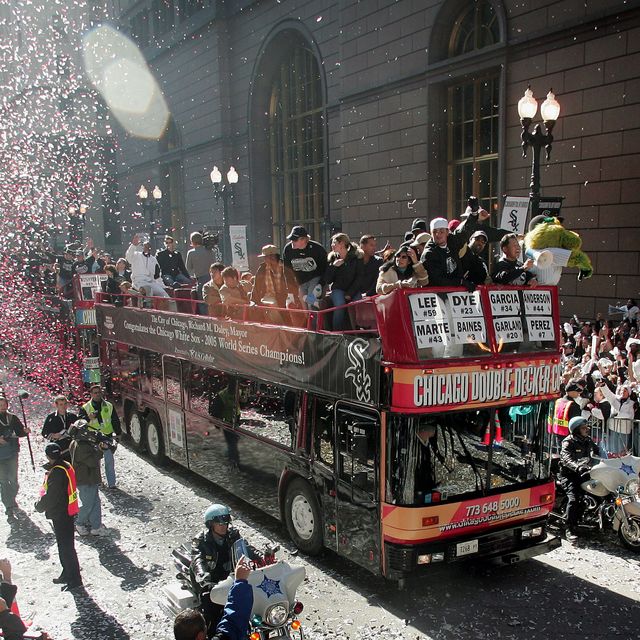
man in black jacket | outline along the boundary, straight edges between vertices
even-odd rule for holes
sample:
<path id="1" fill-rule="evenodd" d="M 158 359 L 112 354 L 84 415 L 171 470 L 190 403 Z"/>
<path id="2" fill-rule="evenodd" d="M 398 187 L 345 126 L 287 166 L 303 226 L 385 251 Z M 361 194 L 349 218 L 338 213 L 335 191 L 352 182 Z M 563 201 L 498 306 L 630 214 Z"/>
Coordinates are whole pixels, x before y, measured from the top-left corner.
<path id="1" fill-rule="evenodd" d="M 315 286 L 319 284 L 325 272 L 327 265 L 327 252 L 322 245 L 310 239 L 306 229 L 301 226 L 294 226 L 287 238 L 288 242 L 283 251 L 283 261 L 287 277 L 292 271 L 295 276 L 295 283 L 288 283 L 289 290 L 293 286 L 297 286 L 299 299 L 304 308 L 309 308 L 305 301 L 305 296 L 313 292 Z"/>
<path id="2" fill-rule="evenodd" d="M 489 279 L 488 267 L 481 254 L 484 250 L 488 242 L 488 237 L 486 232 L 482 230 L 477 230 L 471 236 L 467 250 L 462 257 L 462 266 L 464 274 L 464 278 L 469 280 L 476 285 L 481 285 L 487 283 Z"/>
<path id="3" fill-rule="evenodd" d="M 47 472 L 43 485 L 43 494 L 39 501 L 35 503 L 35 509 L 40 512 L 44 512 L 46 517 L 51 520 L 55 534 L 62 571 L 61 575 L 52 581 L 57 584 L 63 584 L 62 590 L 66 591 L 78 588 L 82 585 L 78 560 L 74 544 L 74 516 L 78 511 L 78 499 L 74 473 L 71 465 L 63 460 L 60 447 L 54 443 L 50 443 L 44 450 L 49 462 L 43 466 Z"/>
<path id="4" fill-rule="evenodd" d="M 181 285 L 191 284 L 192 281 L 187 270 L 180 252 L 176 250 L 176 242 L 174 238 L 170 236 L 165 236 L 164 242 L 166 248 L 159 251 L 156 256 L 157 261 L 160 267 L 162 280 L 166 286 L 173 287 Z"/>
<path id="5" fill-rule="evenodd" d="M 492 278 L 495 283 L 504 285 L 537 286 L 537 281 L 535 275 L 529 271 L 534 265 L 533 259 L 529 258 L 523 264 L 518 260 L 521 250 L 516 234 L 512 233 L 505 235 L 500 242 L 500 247 L 502 251 L 502 255 L 499 261 L 495 265 L 492 274 Z"/>
<path id="6" fill-rule="evenodd" d="M 581 416 L 576 416 L 569 421 L 569 428 L 570 434 L 563 440 L 560 459 L 560 481 L 567 497 L 566 515 L 567 519 L 567 528 L 566 539 L 574 542 L 577 538 L 577 526 L 580 514 L 580 497 L 583 492 L 581 486 L 582 482 L 587 478 L 591 467 L 591 456 L 598 456 L 598 447 L 589 435 L 589 426 L 587 420 Z"/>
<path id="7" fill-rule="evenodd" d="M 61 449 L 63 457 L 67 462 L 70 462 L 69 449 L 71 442 L 71 438 L 68 431 L 72 424 L 78 420 L 78 415 L 68 411 L 68 403 L 67 398 L 63 395 L 59 395 L 54 398 L 55 410 L 46 416 L 43 426 L 41 434 L 44 438 L 59 445 Z"/>
<path id="8" fill-rule="evenodd" d="M 426 245 L 421 259 L 428 273 L 430 286 L 444 286 L 449 287 L 464 286 L 470 291 L 474 290 L 476 285 L 471 281 L 465 278 L 460 256 L 460 252 L 466 245 L 471 235 L 476 229 L 478 223 L 489 219 L 489 213 L 482 208 L 477 211 L 470 211 L 465 221 L 456 228 L 454 232 L 450 232 L 448 222 L 445 218 L 436 218 L 431 220 L 430 227 L 432 239 Z"/>

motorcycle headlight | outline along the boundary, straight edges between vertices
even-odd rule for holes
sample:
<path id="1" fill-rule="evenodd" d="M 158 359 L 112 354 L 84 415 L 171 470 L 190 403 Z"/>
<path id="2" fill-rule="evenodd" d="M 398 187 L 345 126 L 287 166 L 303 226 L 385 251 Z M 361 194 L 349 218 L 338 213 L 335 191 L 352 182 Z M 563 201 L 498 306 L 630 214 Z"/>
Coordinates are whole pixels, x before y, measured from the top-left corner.
<path id="1" fill-rule="evenodd" d="M 633 495 L 638 495 L 640 487 L 640 483 L 637 479 L 633 479 L 628 481 L 625 488 L 626 493 Z"/>
<path id="2" fill-rule="evenodd" d="M 265 611 L 264 621 L 269 625 L 275 627 L 284 625 L 288 618 L 289 614 L 288 608 L 281 604 L 275 604 Z"/>

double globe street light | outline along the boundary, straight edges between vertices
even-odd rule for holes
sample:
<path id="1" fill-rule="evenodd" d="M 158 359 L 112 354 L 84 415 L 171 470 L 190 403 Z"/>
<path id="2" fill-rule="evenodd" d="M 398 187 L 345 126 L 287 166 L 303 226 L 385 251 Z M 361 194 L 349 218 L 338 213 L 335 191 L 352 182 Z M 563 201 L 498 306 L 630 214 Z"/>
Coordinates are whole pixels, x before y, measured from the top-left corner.
<path id="1" fill-rule="evenodd" d="M 141 185 L 137 193 L 137 197 L 142 208 L 145 213 L 148 211 L 150 220 L 149 227 L 150 242 L 152 247 L 155 248 L 156 222 L 156 214 L 160 213 L 161 209 L 162 193 L 161 189 L 156 185 L 152 191 L 152 197 L 150 198 L 147 188 L 143 185 Z"/>
<path id="2" fill-rule="evenodd" d="M 227 227 L 229 218 L 228 211 L 228 202 L 234 198 L 233 187 L 238 182 L 239 176 L 234 167 L 232 165 L 226 175 L 227 184 L 222 183 L 222 174 L 216 165 L 210 173 L 210 177 L 214 190 L 214 196 L 216 203 L 222 197 L 223 205 L 222 230 L 223 237 L 221 246 L 223 262 L 226 264 L 228 259 L 230 262 L 230 253 L 228 252 L 229 242 Z"/>
<path id="3" fill-rule="evenodd" d="M 560 106 L 551 89 L 541 106 L 540 111 L 544 124 L 544 132 L 540 123 L 536 124 L 532 134 L 529 130 L 538 108 L 538 104 L 529 86 L 518 103 L 518 111 L 522 127 L 521 137 L 522 141 L 523 157 L 526 157 L 528 146 L 532 147 L 533 152 L 530 191 L 532 216 L 537 215 L 540 196 L 540 152 L 543 146 L 546 152 L 546 160 L 549 161 L 551 153 L 553 140 L 552 131 L 560 113 Z"/>

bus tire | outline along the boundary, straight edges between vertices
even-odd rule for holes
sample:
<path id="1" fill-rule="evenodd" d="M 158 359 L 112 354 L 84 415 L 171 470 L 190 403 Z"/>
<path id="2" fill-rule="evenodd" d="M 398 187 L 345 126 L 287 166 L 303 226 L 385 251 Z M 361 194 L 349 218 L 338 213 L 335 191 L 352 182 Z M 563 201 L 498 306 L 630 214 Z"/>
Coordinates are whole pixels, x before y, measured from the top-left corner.
<path id="1" fill-rule="evenodd" d="M 146 449 L 153 462 L 157 465 L 162 465 L 165 460 L 162 423 L 158 415 L 154 413 L 149 413 L 145 421 L 145 437 Z"/>
<path id="2" fill-rule="evenodd" d="M 136 449 L 141 450 L 144 448 L 144 422 L 142 416 L 137 410 L 132 410 L 128 417 L 127 431 L 132 443 Z"/>
<path id="3" fill-rule="evenodd" d="M 322 518 L 320 509 L 313 491 L 309 484 L 300 478 L 295 478 L 287 488 L 285 500 L 285 520 L 288 531 L 293 541 L 300 550 L 309 555 L 317 555 L 323 549 L 323 541 Z"/>

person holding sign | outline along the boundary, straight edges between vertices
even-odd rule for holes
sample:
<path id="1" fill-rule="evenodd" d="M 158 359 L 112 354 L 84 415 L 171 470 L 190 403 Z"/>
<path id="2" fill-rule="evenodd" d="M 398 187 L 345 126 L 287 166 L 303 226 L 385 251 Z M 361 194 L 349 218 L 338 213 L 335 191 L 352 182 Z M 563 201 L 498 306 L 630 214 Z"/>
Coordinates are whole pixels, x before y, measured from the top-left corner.
<path id="1" fill-rule="evenodd" d="M 475 290 L 476 284 L 465 278 L 460 256 L 461 249 L 465 247 L 472 233 L 476 230 L 478 223 L 489 219 L 489 213 L 482 208 L 476 211 L 470 210 L 466 219 L 454 231 L 450 233 L 448 221 L 444 218 L 436 218 L 431 220 L 430 227 L 432 238 L 427 244 L 422 255 L 422 262 L 428 274 L 430 284 L 434 286 L 445 286 L 449 287 L 464 286 L 470 291 Z"/>
<path id="2" fill-rule="evenodd" d="M 497 262 L 492 273 L 492 278 L 495 283 L 506 285 L 537 286 L 538 283 L 534 274 L 530 271 L 534 265 L 533 259 L 529 258 L 523 263 L 519 262 L 518 258 L 520 254 L 520 244 L 515 233 L 511 233 L 505 235 L 500 242 L 500 246 L 502 253 L 500 260 Z"/>

